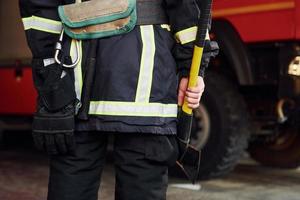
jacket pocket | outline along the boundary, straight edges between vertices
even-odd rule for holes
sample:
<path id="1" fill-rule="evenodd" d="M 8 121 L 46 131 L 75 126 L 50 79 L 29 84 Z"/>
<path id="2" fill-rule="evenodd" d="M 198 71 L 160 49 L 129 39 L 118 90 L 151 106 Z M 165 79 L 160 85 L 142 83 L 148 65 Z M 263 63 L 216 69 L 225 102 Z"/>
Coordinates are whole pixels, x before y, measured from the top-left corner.
<path id="1" fill-rule="evenodd" d="M 155 164 L 163 165 L 168 166 L 172 166 L 175 164 L 178 157 L 178 149 L 177 145 L 176 136 L 168 136 L 160 135 L 144 134 L 146 135 L 128 133 L 126 134 L 122 134 L 116 135 L 115 140 L 115 160 L 116 164 L 124 164 L 134 162 L 137 160 L 143 160 Z"/>
<path id="2" fill-rule="evenodd" d="M 169 167 L 175 165 L 176 161 L 178 157 L 178 153 L 177 142 L 175 136 L 152 136 L 154 137 L 150 140 L 146 141 L 146 142 L 145 146 L 149 147 L 145 149 L 145 158 L 151 161 L 160 163 L 169 166 Z"/>

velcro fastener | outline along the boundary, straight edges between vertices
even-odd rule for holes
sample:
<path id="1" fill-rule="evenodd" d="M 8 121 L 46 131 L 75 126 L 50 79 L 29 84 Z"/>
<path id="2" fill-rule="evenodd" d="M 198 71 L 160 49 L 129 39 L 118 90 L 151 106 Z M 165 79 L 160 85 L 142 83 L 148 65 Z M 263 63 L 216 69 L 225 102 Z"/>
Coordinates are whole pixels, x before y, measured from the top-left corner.
<path id="1" fill-rule="evenodd" d="M 54 113 L 39 111 L 35 114 L 32 127 L 33 131 L 37 133 L 54 133 L 52 134 L 58 133 L 73 132 L 75 125 L 74 112 L 71 108 L 71 110 L 62 112 L 62 111 Z"/>

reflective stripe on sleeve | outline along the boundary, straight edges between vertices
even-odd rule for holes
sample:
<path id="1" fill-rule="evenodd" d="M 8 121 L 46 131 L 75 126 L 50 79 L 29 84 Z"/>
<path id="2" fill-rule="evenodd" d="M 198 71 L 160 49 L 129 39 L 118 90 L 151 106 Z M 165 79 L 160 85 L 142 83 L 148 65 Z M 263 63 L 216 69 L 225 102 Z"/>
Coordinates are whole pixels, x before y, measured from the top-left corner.
<path id="1" fill-rule="evenodd" d="M 32 17 L 22 18 L 22 19 L 25 31 L 26 30 L 32 29 L 50 33 L 59 34 L 61 34 L 60 33 L 62 29 L 62 23 L 59 21 L 51 20 L 49 19 L 36 16 L 30 16 Z"/>
<path id="2" fill-rule="evenodd" d="M 193 27 L 188 28 L 178 32 L 175 34 L 175 38 L 178 43 L 185 44 L 191 42 L 193 42 L 196 38 L 198 28 L 197 26 L 193 26 Z M 209 37 L 208 29 L 206 35 L 206 40 L 207 40 L 211 39 Z"/>
<path id="3" fill-rule="evenodd" d="M 177 104 L 172 104 L 150 103 L 145 103 L 129 102 L 125 102 L 103 101 L 91 101 L 90 103 L 89 114 L 94 115 L 104 115 L 125 116 L 129 116 L 152 117 L 177 117 Z"/>
<path id="4" fill-rule="evenodd" d="M 137 88 L 135 101 L 138 102 L 145 102 L 145 103 L 149 102 L 151 90 L 153 74 L 154 63 L 155 49 L 155 43 L 153 26 L 151 25 L 148 25 L 144 26 L 140 26 L 140 29 L 143 46 L 142 51 L 140 67 L 140 71 L 138 80 L 138 84 Z"/>

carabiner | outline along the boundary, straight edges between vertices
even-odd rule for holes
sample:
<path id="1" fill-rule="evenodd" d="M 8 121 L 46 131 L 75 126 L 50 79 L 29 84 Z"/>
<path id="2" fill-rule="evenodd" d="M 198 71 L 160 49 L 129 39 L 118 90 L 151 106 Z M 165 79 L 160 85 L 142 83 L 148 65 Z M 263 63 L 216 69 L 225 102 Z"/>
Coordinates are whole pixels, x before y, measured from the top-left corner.
<path id="1" fill-rule="evenodd" d="M 77 41 L 75 42 L 76 46 L 76 54 L 77 56 L 75 62 L 74 62 L 71 64 L 70 65 L 62 63 L 61 62 L 58 57 L 60 52 L 61 50 L 62 52 L 62 44 L 64 32 L 64 29 L 62 29 L 58 42 L 56 43 L 55 50 L 55 56 L 54 56 L 56 63 L 59 63 L 57 64 L 64 66 L 62 67 L 71 68 L 75 68 L 79 62 L 80 61 L 79 54 L 80 49 L 79 45 Z"/>

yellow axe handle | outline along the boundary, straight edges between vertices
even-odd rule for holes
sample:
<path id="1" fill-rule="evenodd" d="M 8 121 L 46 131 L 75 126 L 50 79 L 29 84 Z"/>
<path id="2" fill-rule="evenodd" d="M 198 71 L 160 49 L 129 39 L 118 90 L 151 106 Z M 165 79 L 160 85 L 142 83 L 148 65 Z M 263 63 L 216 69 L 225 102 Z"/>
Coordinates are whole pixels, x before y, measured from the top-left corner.
<path id="1" fill-rule="evenodd" d="M 189 79 L 188 84 L 188 88 L 191 88 L 196 87 L 198 78 L 199 71 L 200 69 L 203 52 L 204 47 L 199 47 L 196 45 L 195 44 L 193 54 L 192 63 L 190 71 Z M 188 103 L 187 103 L 186 99 L 184 99 L 184 103 L 182 107 L 182 110 L 186 113 L 191 115 L 192 113 L 192 109 L 188 107 Z"/>

